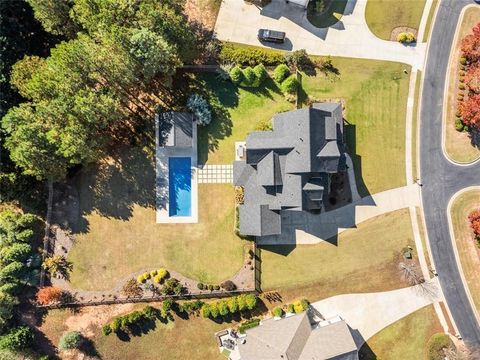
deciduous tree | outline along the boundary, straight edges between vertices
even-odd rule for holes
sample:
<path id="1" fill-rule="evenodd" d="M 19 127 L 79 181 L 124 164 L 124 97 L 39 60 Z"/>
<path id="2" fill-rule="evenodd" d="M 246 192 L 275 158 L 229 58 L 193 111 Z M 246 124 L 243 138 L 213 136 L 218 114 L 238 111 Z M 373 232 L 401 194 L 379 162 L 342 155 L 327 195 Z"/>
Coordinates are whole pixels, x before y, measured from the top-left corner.
<path id="1" fill-rule="evenodd" d="M 475 94 L 468 97 L 468 99 L 464 101 L 460 104 L 460 109 L 462 117 L 464 124 L 475 128 L 480 129 L 480 94 Z"/>
<path id="2" fill-rule="evenodd" d="M 44 287 L 39 289 L 36 295 L 37 301 L 39 304 L 46 305 L 60 301 L 62 296 L 62 290 L 58 288 L 51 286 L 49 287 Z"/>

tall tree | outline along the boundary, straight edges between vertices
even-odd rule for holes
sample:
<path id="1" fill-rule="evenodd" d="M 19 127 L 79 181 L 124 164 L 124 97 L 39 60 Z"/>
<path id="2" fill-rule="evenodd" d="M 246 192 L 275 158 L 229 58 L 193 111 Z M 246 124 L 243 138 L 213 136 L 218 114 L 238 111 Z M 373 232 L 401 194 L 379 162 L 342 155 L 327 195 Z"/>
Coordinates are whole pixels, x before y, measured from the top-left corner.
<path id="1" fill-rule="evenodd" d="M 73 22 L 70 16 L 70 12 L 73 5 L 73 0 L 27 0 L 33 9 L 34 10 L 35 18 L 41 22 L 46 31 L 55 35 L 62 35 L 68 38 L 73 38 L 80 29 L 77 23 Z"/>

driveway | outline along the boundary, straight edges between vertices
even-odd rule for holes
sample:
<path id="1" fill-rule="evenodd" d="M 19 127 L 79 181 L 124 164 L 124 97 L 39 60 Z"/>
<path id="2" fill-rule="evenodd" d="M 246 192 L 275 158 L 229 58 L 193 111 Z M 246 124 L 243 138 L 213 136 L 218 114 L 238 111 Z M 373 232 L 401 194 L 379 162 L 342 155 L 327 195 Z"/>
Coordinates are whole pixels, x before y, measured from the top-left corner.
<path id="1" fill-rule="evenodd" d="M 423 66 L 426 44 L 422 43 L 412 46 L 405 46 L 396 42 L 381 40 L 371 33 L 365 21 L 365 9 L 367 0 L 348 0 L 344 15 L 338 23 L 329 28 L 319 29 L 310 24 L 303 9 L 293 4 L 286 4 L 284 0 L 274 0 L 268 5 L 262 9 L 240 0 L 223 0 L 216 23 L 215 29 L 217 36 L 220 40 L 263 46 L 256 37 L 258 28 L 267 28 L 286 32 L 287 39 L 284 45 L 267 45 L 273 47 L 288 50 L 306 49 L 309 54 L 339 56 L 385 60 L 396 61 L 409 64 L 416 68 L 422 68 Z"/>
<path id="2" fill-rule="evenodd" d="M 480 327 L 465 291 L 456 261 L 448 227 L 447 206 L 450 198 L 457 192 L 463 188 L 471 186 L 480 185 L 480 163 L 468 166 L 458 166 L 451 163 L 446 159 L 442 150 L 442 109 L 448 61 L 458 19 L 463 7 L 470 4 L 475 4 L 474 0 L 441 0 L 431 37 L 423 87 L 421 103 L 420 154 L 421 161 L 422 195 L 425 218 L 432 256 L 438 273 L 441 286 L 455 322 L 466 344 L 472 347 L 480 348 Z"/>
<path id="3" fill-rule="evenodd" d="M 420 309 L 436 301 L 440 301 L 437 280 L 433 280 L 425 284 L 391 291 L 374 293 L 347 294 L 331 297 L 311 304 L 317 315 L 322 317 L 327 320 L 339 316 L 347 322 L 347 323 L 354 331 L 356 343 L 360 346 L 365 341 L 387 326 Z"/>

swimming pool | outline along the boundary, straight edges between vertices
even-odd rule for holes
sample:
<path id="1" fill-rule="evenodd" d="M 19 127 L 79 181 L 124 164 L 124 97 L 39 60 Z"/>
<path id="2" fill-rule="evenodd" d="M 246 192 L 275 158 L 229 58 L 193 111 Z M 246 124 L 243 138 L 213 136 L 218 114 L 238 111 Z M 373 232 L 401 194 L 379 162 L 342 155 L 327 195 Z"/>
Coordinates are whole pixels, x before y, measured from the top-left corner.
<path id="1" fill-rule="evenodd" d="M 169 216 L 191 216 L 191 204 L 192 200 L 191 191 L 191 157 L 169 157 Z"/>

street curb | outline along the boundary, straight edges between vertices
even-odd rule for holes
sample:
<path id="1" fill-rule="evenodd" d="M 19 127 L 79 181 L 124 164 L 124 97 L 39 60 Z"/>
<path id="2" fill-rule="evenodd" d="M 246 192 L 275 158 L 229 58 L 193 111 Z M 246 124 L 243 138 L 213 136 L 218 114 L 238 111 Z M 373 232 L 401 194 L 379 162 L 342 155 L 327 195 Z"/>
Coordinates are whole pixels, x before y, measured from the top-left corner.
<path id="1" fill-rule="evenodd" d="M 447 69 L 442 108 L 442 150 L 443 154 L 447 161 L 457 166 L 468 166 L 473 165 L 480 162 L 480 154 L 478 158 L 469 162 L 461 162 L 451 159 L 449 155 L 446 150 L 445 141 L 446 143 L 446 128 L 447 124 L 446 113 L 447 115 L 448 90 L 450 83 L 450 78 L 449 76 L 453 62 L 453 57 L 455 52 L 455 48 L 458 42 L 459 33 L 459 29 L 461 26 L 466 11 L 471 8 L 476 8 L 478 5 L 471 4 L 464 7 L 461 12 L 456 26 L 454 38 L 452 44 L 450 51 L 449 59 Z M 428 46 L 427 49 L 428 52 Z"/>
<path id="2" fill-rule="evenodd" d="M 472 297 L 464 274 L 463 269 L 458 252 L 454 233 L 452 220 L 451 213 L 451 208 L 455 200 L 461 195 L 467 192 L 474 190 L 480 190 L 480 186 L 470 186 L 459 191 L 452 196 L 449 201 L 447 208 L 447 214 L 449 230 L 451 240 L 455 258 L 459 271 L 464 288 L 473 311 L 475 315 L 478 322 L 480 323 L 480 316 L 476 308 Z"/>

